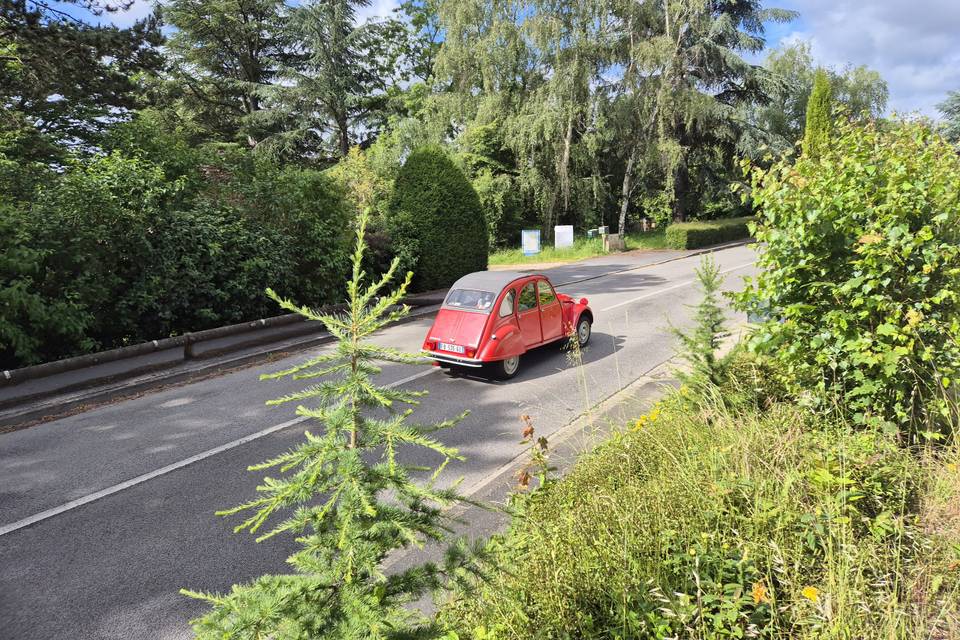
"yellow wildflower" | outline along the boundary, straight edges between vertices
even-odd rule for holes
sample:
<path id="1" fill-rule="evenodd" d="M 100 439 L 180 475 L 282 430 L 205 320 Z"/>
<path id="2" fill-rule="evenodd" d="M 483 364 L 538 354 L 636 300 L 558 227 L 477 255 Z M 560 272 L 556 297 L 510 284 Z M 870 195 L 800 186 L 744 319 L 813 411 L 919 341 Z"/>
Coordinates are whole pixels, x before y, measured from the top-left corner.
<path id="1" fill-rule="evenodd" d="M 762 602 L 769 602 L 770 600 L 767 594 L 767 590 L 765 586 L 762 582 L 754 582 L 752 589 L 752 594 L 754 603 L 759 604 Z"/>
<path id="2" fill-rule="evenodd" d="M 924 314 L 919 311 L 914 309 L 910 309 L 906 314 L 907 325 L 912 328 L 919 324 L 924 318 Z"/>
<path id="3" fill-rule="evenodd" d="M 801 591 L 801 595 L 805 598 L 813 602 L 817 602 L 819 597 L 819 590 L 815 587 L 811 586 L 807 586 Z"/>

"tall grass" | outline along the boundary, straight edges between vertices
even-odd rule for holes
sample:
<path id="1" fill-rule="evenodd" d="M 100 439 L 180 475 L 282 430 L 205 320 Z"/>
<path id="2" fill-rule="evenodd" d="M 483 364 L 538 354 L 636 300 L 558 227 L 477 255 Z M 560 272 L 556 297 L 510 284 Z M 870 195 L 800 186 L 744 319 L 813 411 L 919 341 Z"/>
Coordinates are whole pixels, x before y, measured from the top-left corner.
<path id="1" fill-rule="evenodd" d="M 544 245 L 540 253 L 532 256 L 525 256 L 520 248 L 505 249 L 492 253 L 489 257 L 489 265 L 532 264 L 550 262 L 566 262 L 604 255 L 601 238 L 588 238 L 582 237 L 574 240 L 574 246 L 569 248 L 557 249 L 552 246 Z M 665 237 L 663 230 L 655 230 L 650 232 L 629 234 L 625 239 L 626 249 L 660 249 L 667 248 Z"/>
<path id="2" fill-rule="evenodd" d="M 708 638 L 731 637 L 852 638 L 959 638 L 957 563 L 960 559 L 960 485 L 955 468 L 957 451 L 909 451 L 881 432 L 856 430 L 782 400 L 760 367 L 740 357 L 730 386 L 719 390 L 714 398 L 677 393 L 581 460 L 567 477 L 526 498 L 509 531 L 491 542 L 502 563 L 470 598 L 456 598 L 441 611 L 442 620 L 461 637 L 506 638 Z"/>

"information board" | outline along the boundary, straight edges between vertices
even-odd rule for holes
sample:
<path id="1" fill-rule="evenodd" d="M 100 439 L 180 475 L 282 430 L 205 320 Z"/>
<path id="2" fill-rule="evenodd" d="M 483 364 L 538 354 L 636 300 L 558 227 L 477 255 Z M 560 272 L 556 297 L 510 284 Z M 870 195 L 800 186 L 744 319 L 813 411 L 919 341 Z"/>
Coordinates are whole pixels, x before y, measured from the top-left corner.
<path id="1" fill-rule="evenodd" d="M 565 248 L 572 247 L 574 243 L 574 230 L 572 225 L 566 225 L 562 226 L 555 226 L 555 231 L 554 235 L 555 239 L 555 249 Z"/>
<path id="2" fill-rule="evenodd" d="M 521 230 L 521 245 L 523 253 L 526 256 L 538 254 L 541 250 L 540 241 L 540 230 Z"/>

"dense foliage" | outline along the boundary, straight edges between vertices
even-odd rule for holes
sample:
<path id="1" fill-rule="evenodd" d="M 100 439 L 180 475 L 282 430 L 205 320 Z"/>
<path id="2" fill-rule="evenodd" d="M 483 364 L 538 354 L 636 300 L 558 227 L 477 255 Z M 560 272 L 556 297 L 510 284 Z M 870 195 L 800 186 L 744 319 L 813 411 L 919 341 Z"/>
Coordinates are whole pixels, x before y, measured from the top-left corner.
<path id="1" fill-rule="evenodd" d="M 7 368 L 270 315 L 273 311 L 261 292 L 268 286 L 318 305 L 335 301 L 336 281 L 345 270 L 348 210 L 335 183 L 316 171 L 281 166 L 230 147 L 196 150 L 177 142 L 177 136 L 153 129 L 149 115 L 117 132 L 114 150 L 108 155 L 72 162 L 63 173 L 35 186 L 20 200 L 2 203 L 2 224 L 16 232 L 3 235 L 5 261 L 0 272 L 0 294 L 6 302 L 0 322 L 5 339 L 0 350 L 0 366 Z"/>
<path id="2" fill-rule="evenodd" d="M 695 249 L 730 241 L 744 239 L 750 237 L 749 223 L 754 218 L 746 217 L 719 220 L 678 223 L 671 224 L 666 229 L 666 242 L 669 247 L 676 249 Z"/>
<path id="3" fill-rule="evenodd" d="M 404 164 L 396 179 L 387 216 L 387 221 L 397 255 L 405 267 L 415 271 L 414 287 L 421 290 L 435 289 L 448 285 L 465 274 L 486 269 L 488 256 L 488 231 L 477 193 L 464 174 L 440 147 L 424 147 L 412 153 Z"/>
<path id="4" fill-rule="evenodd" d="M 876 119 L 883 116 L 889 95 L 887 84 L 877 72 L 864 66 L 847 66 L 837 71 L 817 66 L 811 54 L 810 42 L 798 41 L 783 45 L 769 53 L 764 64 L 776 81 L 769 94 L 769 100 L 748 110 L 748 115 L 755 123 L 741 145 L 744 152 L 759 158 L 769 150 L 783 152 L 792 150 L 797 142 L 804 137 L 807 107 L 818 71 L 828 75 L 834 101 L 843 107 L 849 117 L 857 119 Z"/>
<path id="5" fill-rule="evenodd" d="M 905 433 L 939 430 L 955 417 L 954 387 L 960 355 L 960 159 L 952 147 L 922 122 L 903 122 L 882 126 L 853 124 L 839 121 L 830 142 L 816 158 L 805 154 L 795 163 L 780 161 L 768 170 L 753 169 L 751 196 L 761 211 L 755 237 L 766 245 L 758 260 L 759 273 L 739 299 L 743 307 L 770 317 L 753 339 L 753 345 L 785 362 L 797 386 L 815 391 L 809 402 L 838 403 L 857 423 L 903 429 Z"/>
<path id="6" fill-rule="evenodd" d="M 801 407 L 781 400 L 777 383 L 758 363 L 741 353 L 730 362 L 730 379 L 714 393 L 697 396 L 687 389 L 663 402 L 580 460 L 567 476 L 520 500 L 509 531 L 489 543 L 503 564 L 474 592 L 454 600 L 440 614 L 458 638 L 510 639 L 621 638 L 841 638 L 947 637 L 958 613 L 952 546 L 960 542 L 956 527 L 936 528 L 960 492 L 955 480 L 936 486 L 950 475 L 939 458 L 915 456 L 878 431 L 862 432 L 815 416 Z M 730 409 L 712 399 L 736 396 L 751 403 Z"/>
<path id="7" fill-rule="evenodd" d="M 384 565 L 388 555 L 410 547 L 444 540 L 451 518 L 443 509 L 460 499 L 455 488 L 439 488 L 436 477 L 458 453 L 435 438 L 435 433 L 459 420 L 424 425 L 408 422 L 409 408 L 424 394 L 376 384 L 374 377 L 382 371 L 378 363 L 416 364 L 420 357 L 370 342 L 371 335 L 407 314 L 409 308 L 399 306 L 412 279 L 410 272 L 394 291 L 386 292 L 398 269 L 397 259 L 382 277 L 368 282 L 362 268 L 366 217 L 361 215 L 347 292 L 348 308 L 342 315 L 321 314 L 270 294 L 285 309 L 324 324 L 338 340 L 334 350 L 263 378 L 324 379 L 320 383 L 267 404 L 316 402 L 315 406 L 298 405 L 296 414 L 316 420 L 321 433 L 305 432 L 305 441 L 285 453 L 250 468 L 254 471 L 277 469 L 279 477 L 267 477 L 258 489 L 259 496 L 220 515 L 250 514 L 236 529 L 260 534 L 258 542 L 280 535 L 292 536 L 302 547 L 287 560 L 298 573 L 262 576 L 248 585 L 235 585 L 228 595 L 183 592 L 211 603 L 211 611 L 192 622 L 198 638 L 250 640 L 265 638 L 328 638 L 335 639 L 436 637 L 427 621 L 420 621 L 405 606 L 439 587 L 473 562 L 462 546 L 452 547 L 443 564 L 423 563 L 387 574 Z M 417 480 L 413 474 L 425 468 L 402 461 L 414 446 L 424 451 L 437 465 L 427 480 Z"/>

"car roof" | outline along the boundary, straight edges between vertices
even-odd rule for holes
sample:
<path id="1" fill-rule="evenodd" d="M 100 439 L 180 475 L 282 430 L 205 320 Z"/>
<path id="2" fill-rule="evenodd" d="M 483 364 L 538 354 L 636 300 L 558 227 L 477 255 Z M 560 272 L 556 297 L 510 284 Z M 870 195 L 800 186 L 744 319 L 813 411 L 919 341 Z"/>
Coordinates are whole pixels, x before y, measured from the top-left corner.
<path id="1" fill-rule="evenodd" d="M 499 293 L 508 285 L 517 280 L 533 277 L 546 278 L 542 274 L 528 273 L 513 271 L 485 271 L 470 273 L 460 278 L 452 285 L 451 289 L 469 289 Z"/>

